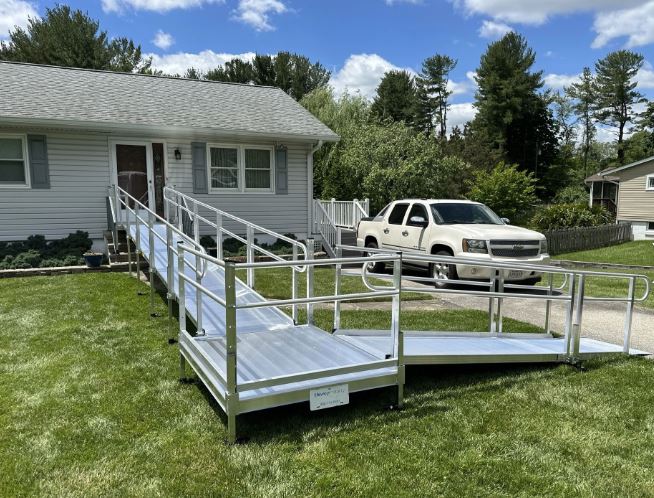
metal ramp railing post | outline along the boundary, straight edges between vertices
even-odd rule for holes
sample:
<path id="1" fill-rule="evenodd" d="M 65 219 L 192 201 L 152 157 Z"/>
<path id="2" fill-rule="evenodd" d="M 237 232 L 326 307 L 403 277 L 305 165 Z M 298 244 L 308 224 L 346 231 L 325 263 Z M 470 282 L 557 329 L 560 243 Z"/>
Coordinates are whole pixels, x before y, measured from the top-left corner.
<path id="1" fill-rule="evenodd" d="M 564 338 L 566 349 L 566 354 L 569 358 L 571 355 L 571 341 L 575 303 L 575 299 L 577 284 L 577 278 L 575 274 L 568 274 L 569 281 L 568 290 L 568 303 L 566 313 L 566 319 L 564 331 Z"/>
<path id="2" fill-rule="evenodd" d="M 155 309 L 155 295 L 154 280 L 155 274 L 154 270 L 155 266 L 155 252 L 154 229 L 154 216 L 149 211 L 148 216 L 148 231 L 149 253 L 149 268 L 148 266 L 149 273 L 150 295 L 150 316 L 153 317 L 157 316 Z"/>
<path id="3" fill-rule="evenodd" d="M 570 358 L 572 363 L 577 363 L 580 357 L 580 343 L 584 300 L 585 284 L 585 275 L 581 273 L 578 277 L 579 280 L 577 289 L 574 319 L 572 326 L 572 334 Z"/>
<path id="4" fill-rule="evenodd" d="M 340 321 L 340 313 L 341 311 L 340 300 L 336 300 L 334 303 L 334 311 L 332 332 L 335 332 L 341 328 Z M 334 293 L 336 296 L 340 295 L 341 289 L 342 264 L 338 263 L 335 267 L 335 289 Z M 341 237 L 342 239 L 341 229 L 337 227 L 336 239 L 335 256 L 338 261 L 342 258 L 342 248 L 341 246 L 342 242 Z"/>
<path id="5" fill-rule="evenodd" d="M 236 274 L 235 263 L 231 262 L 225 262 L 225 306 L 226 362 L 226 398 L 228 425 L 228 441 L 233 444 L 236 440 L 236 413 L 238 406 L 237 375 L 237 366 L 236 315 L 236 290 L 235 280 Z"/>
<path id="6" fill-rule="evenodd" d="M 395 341 L 394 350 L 398 364 L 398 378 L 397 407 L 402 409 L 403 403 L 405 375 L 404 354 L 404 338 L 400 322 L 401 310 L 401 294 L 402 256 L 402 252 L 398 253 L 399 258 L 393 262 L 393 280 L 395 289 L 398 293 L 392 297 L 392 319 L 391 329 Z"/>
<path id="7" fill-rule="evenodd" d="M 552 301 L 548 299 L 545 306 L 545 317 L 544 332 L 547 334 L 551 334 L 551 309 Z M 550 296 L 553 294 L 553 274 L 549 272 L 548 276 L 547 295 Z"/>
<path id="8" fill-rule="evenodd" d="M 125 204 L 126 226 L 126 241 L 128 248 L 128 264 L 129 276 L 132 277 L 133 273 L 132 260 L 133 262 L 132 253 L 132 245 L 129 240 L 132 239 L 131 232 L 131 211 L 128 207 L 128 200 L 129 199 L 125 198 Z"/>
<path id="9" fill-rule="evenodd" d="M 497 335 L 501 336 L 503 332 L 503 303 L 504 299 L 501 297 L 497 297 Z M 497 289 L 500 294 L 504 293 L 504 271 L 500 270 L 499 273 L 499 278 L 498 285 Z"/>
<path id="10" fill-rule="evenodd" d="M 168 224 L 166 226 L 167 261 L 167 294 L 168 316 L 168 326 L 169 344 L 173 344 L 176 340 L 173 336 L 173 309 L 174 287 L 174 262 L 173 239 L 172 227 Z"/>
<path id="11" fill-rule="evenodd" d="M 307 265 L 306 271 L 307 275 L 307 287 L 306 291 L 307 295 L 307 298 L 312 298 L 314 294 L 314 265 Z M 307 302 L 306 307 L 307 318 L 307 322 L 310 326 L 314 324 L 314 308 L 312 302 Z M 307 239 L 307 260 L 314 260 L 314 240 L 310 238 L 311 239 Z"/>
<path id="12" fill-rule="evenodd" d="M 223 218 L 221 213 L 217 211 L 216 216 L 216 255 L 217 259 L 222 260 L 224 259 L 223 254 L 223 234 L 222 232 Z"/>
<path id="13" fill-rule="evenodd" d="M 178 277 L 178 306 L 179 332 L 180 340 L 182 335 L 186 330 L 187 323 L 186 318 L 186 302 L 185 289 L 186 285 L 184 280 Z M 178 274 L 184 275 L 185 269 L 184 246 L 182 241 L 178 241 Z M 180 380 L 184 381 L 186 377 L 185 369 L 186 361 L 180 349 Z"/>
<path id="14" fill-rule="evenodd" d="M 632 277 L 629 282 L 628 295 L 628 299 L 626 308 L 626 312 L 623 331 L 624 335 L 623 352 L 629 354 L 630 350 L 630 344 L 632 324 L 632 319 L 634 306 L 635 286 L 636 281 L 636 277 Z"/>
<path id="15" fill-rule="evenodd" d="M 293 300 L 297 299 L 298 291 L 298 273 L 297 269 L 294 265 L 291 269 L 292 273 L 291 292 Z M 292 317 L 293 323 L 297 325 L 298 321 L 298 306 L 294 303 L 292 306 Z M 297 261 L 298 257 L 298 250 L 296 245 L 292 245 L 292 256 L 294 261 Z"/>
<path id="16" fill-rule="evenodd" d="M 135 243 L 136 249 L 136 279 L 140 281 L 140 254 L 141 247 L 140 240 L 140 223 L 139 206 L 136 202 L 134 207 L 135 215 L 135 223 L 136 239 Z"/>
<path id="17" fill-rule="evenodd" d="M 489 296 L 489 323 L 488 327 L 489 331 L 489 334 L 494 335 L 496 331 L 495 300 L 496 302 L 495 296 Z M 491 274 L 489 285 L 489 292 L 494 292 L 498 275 L 499 270 L 494 269 L 490 272 Z"/>
<path id="18" fill-rule="evenodd" d="M 254 263 L 254 231 L 253 227 L 248 225 L 246 229 L 246 259 L 247 263 Z M 250 288 L 254 288 L 255 284 L 255 275 L 254 268 L 248 267 L 246 271 L 247 273 L 247 284 Z"/>

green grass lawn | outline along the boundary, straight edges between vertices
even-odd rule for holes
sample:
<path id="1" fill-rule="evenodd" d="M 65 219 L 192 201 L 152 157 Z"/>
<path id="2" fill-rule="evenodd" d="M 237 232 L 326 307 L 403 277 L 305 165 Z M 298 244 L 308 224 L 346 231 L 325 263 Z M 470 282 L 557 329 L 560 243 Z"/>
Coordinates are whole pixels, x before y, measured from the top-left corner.
<path id="1" fill-rule="evenodd" d="M 149 318 L 147 297 L 136 294 L 147 287 L 124 274 L 87 274 L 0 280 L 0 496 L 294 496 L 376 496 L 651 495 L 654 484 L 654 363 L 642 359 L 621 357 L 589 362 L 584 374 L 567 366 L 446 368 L 408 368 L 405 411 L 386 411 L 393 389 L 351 395 L 350 406 L 311 413 L 305 403 L 241 416 L 238 429 L 252 438 L 247 445 L 227 446 L 224 416 L 201 385 L 180 384 L 177 379 L 178 349 L 167 344 L 166 318 Z M 407 329 L 429 316 L 409 314 L 402 317 Z M 367 315 L 361 319 L 373 326 L 383 317 Z M 456 322 L 458 315 L 441 315 L 444 323 Z M 164 302 L 157 300 L 157 310 L 165 314 Z M 326 310 L 319 310 L 317 321 L 325 320 Z"/>
<path id="2" fill-rule="evenodd" d="M 553 259 L 580 261 L 586 262 L 609 263 L 627 265 L 654 266 L 654 246 L 651 241 L 633 241 L 621 244 L 598 249 L 561 254 L 554 256 Z"/>
<path id="3" fill-rule="evenodd" d="M 631 265 L 647 265 L 654 266 L 654 247 L 651 241 L 634 241 L 626 243 L 599 249 L 556 255 L 556 259 L 577 261 Z M 592 276 L 587 278 L 586 285 L 586 292 L 588 296 L 615 297 L 626 297 L 629 283 L 627 279 L 617 279 Z M 590 268 L 580 268 L 580 270 L 620 273 L 641 274 L 646 275 L 651 283 L 654 279 L 654 271 Z M 652 292 L 647 300 L 638 305 L 654 309 L 654 292 Z M 642 281 L 637 281 L 636 297 L 642 296 L 645 286 Z"/>

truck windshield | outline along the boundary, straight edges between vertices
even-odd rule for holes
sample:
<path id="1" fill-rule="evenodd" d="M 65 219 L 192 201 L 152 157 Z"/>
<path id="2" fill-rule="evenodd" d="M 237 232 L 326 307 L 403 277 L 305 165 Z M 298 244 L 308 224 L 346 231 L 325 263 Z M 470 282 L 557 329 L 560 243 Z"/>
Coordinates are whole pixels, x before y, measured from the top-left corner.
<path id="1" fill-rule="evenodd" d="M 489 224 L 500 225 L 504 223 L 491 209 L 484 205 L 480 204 L 458 203 L 439 203 L 430 205 L 436 223 L 441 224 Z"/>

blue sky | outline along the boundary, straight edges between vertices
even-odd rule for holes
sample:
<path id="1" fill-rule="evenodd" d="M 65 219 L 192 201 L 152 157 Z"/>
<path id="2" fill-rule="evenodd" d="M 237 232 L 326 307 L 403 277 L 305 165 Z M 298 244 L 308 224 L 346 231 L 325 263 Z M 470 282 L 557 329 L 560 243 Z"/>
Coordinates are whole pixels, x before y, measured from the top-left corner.
<path id="1" fill-rule="evenodd" d="M 112 37 L 127 36 L 141 44 L 145 52 L 153 55 L 155 66 L 168 72 L 181 72 L 190 65 L 205 70 L 236 56 L 247 58 L 254 53 L 275 53 L 280 50 L 297 52 L 319 61 L 332 71 L 332 84 L 339 93 L 346 90 L 370 96 L 385 71 L 396 67 L 418 72 L 424 58 L 439 52 L 458 59 L 458 64 L 452 75 L 453 107 L 450 113 L 452 123 L 461 123 L 473 116 L 474 72 L 487 44 L 511 29 L 524 34 L 537 54 L 536 68 L 543 70 L 547 85 L 555 89 L 570 83 L 585 65 L 591 66 L 609 51 L 627 47 L 643 54 L 647 62 L 638 76 L 640 88 L 649 98 L 654 98 L 654 0 L 329 0 L 59 0 L 74 7 L 88 11 Z M 0 39 L 12 25 L 24 25 L 28 15 L 39 15 L 56 2 L 43 0 L 0 0 Z"/>

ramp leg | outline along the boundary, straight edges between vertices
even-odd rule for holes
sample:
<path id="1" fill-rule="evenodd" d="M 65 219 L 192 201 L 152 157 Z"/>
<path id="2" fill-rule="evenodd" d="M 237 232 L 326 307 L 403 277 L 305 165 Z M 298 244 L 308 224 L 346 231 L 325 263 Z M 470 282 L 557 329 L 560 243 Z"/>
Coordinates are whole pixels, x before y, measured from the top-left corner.
<path id="1" fill-rule="evenodd" d="M 169 337 L 168 342 L 170 344 L 175 344 L 177 341 L 174 336 L 173 313 L 173 300 L 172 295 L 169 291 L 167 294 L 168 310 L 168 333 Z"/>
<path id="2" fill-rule="evenodd" d="M 130 278 L 133 274 L 132 259 L 132 253 L 131 244 L 132 246 L 131 238 L 128 233 L 127 237 L 126 235 L 126 240 L 128 248 L 128 268 Z"/>
<path id="3" fill-rule="evenodd" d="M 236 444 L 236 415 L 229 409 L 227 414 L 228 422 L 228 444 Z"/>
<path id="4" fill-rule="evenodd" d="M 186 379 L 186 360 L 183 354 L 180 351 L 179 362 L 179 375 L 180 381 L 185 381 Z"/>

